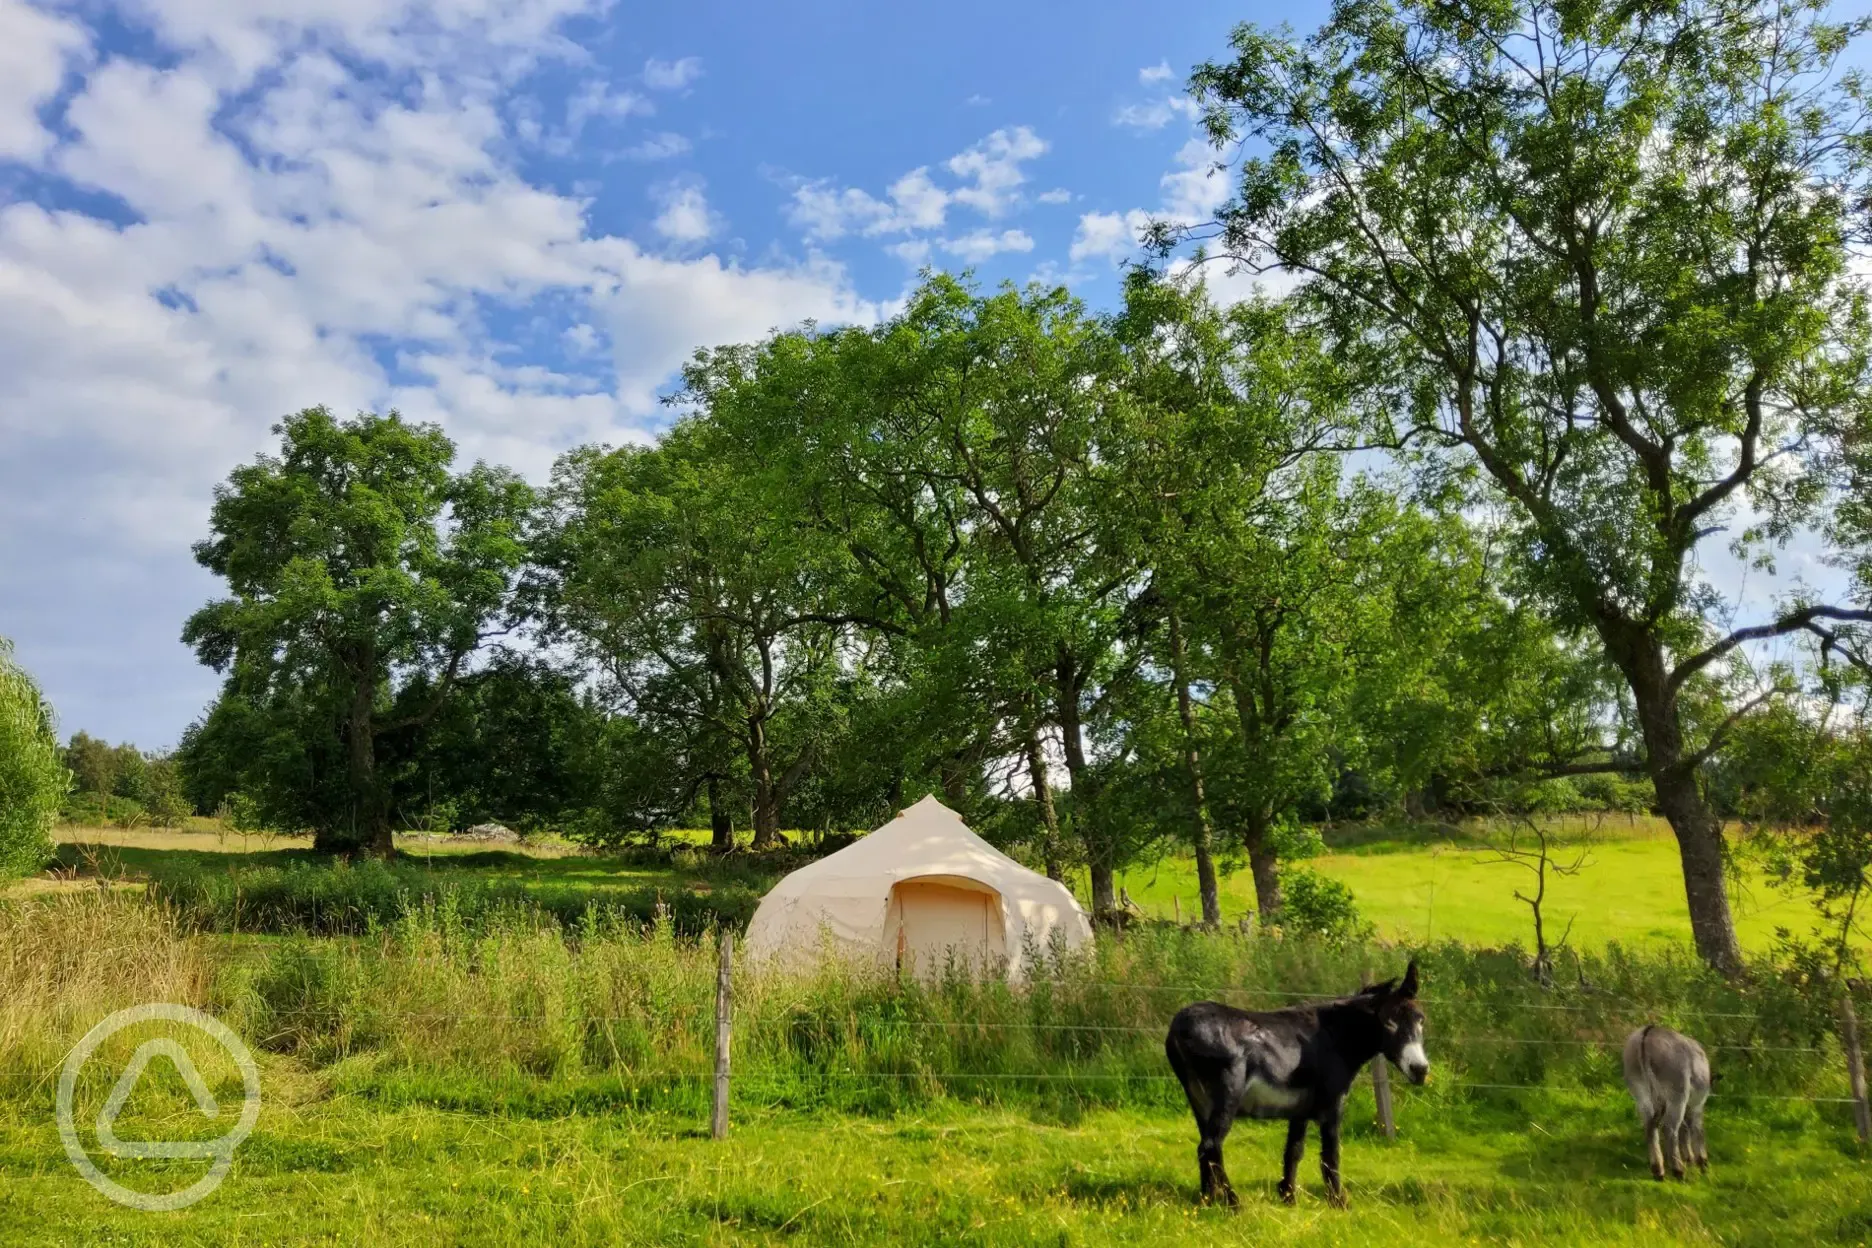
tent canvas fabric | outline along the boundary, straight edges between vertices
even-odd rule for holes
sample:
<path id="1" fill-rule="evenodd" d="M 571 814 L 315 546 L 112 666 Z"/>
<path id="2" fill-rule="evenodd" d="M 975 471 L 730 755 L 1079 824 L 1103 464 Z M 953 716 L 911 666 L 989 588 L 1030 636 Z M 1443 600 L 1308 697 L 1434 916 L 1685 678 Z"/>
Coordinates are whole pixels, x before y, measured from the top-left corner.
<path id="1" fill-rule="evenodd" d="M 902 811 L 895 819 L 849 846 L 785 877 L 763 898 L 748 928 L 744 946 L 751 958 L 806 963 L 824 954 L 925 972 L 941 969 L 952 952 L 980 966 L 1003 959 L 1011 979 L 1023 975 L 1022 952 L 1027 942 L 1044 951 L 1057 933 L 1069 949 L 1091 939 L 1087 914 L 1063 885 L 1020 865 L 972 832 L 956 813 L 931 796 Z"/>

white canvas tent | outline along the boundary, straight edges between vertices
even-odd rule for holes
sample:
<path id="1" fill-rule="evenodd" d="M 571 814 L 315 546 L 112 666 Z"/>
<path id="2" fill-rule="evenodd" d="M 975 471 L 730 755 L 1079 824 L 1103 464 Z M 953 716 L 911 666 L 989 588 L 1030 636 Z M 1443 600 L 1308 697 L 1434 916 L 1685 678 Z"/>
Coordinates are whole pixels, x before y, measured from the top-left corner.
<path id="1" fill-rule="evenodd" d="M 931 796 L 922 800 L 858 842 L 784 877 L 761 901 L 745 937 L 745 949 L 754 958 L 799 963 L 827 954 L 917 971 L 940 969 L 954 955 L 981 966 L 1003 961 L 1011 978 L 1022 975 L 1021 952 L 1028 938 L 1043 951 L 1057 932 L 1070 948 L 1091 939 L 1091 927 L 1083 910 L 1064 886 L 1018 864 L 969 830 L 957 814 Z"/>

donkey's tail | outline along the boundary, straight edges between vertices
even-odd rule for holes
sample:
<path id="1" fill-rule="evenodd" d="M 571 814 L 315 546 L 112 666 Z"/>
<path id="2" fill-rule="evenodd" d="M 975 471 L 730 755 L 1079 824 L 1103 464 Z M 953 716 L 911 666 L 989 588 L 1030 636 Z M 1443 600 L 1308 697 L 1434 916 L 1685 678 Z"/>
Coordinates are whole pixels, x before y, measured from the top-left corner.
<path id="1" fill-rule="evenodd" d="M 1638 1043 L 1638 1087 L 1633 1089 L 1635 1099 L 1641 1119 L 1649 1122 L 1661 1109 L 1662 1103 L 1661 1090 L 1652 1068 L 1649 1057 L 1649 1038 L 1657 1025 L 1648 1022 L 1642 1029 Z"/>

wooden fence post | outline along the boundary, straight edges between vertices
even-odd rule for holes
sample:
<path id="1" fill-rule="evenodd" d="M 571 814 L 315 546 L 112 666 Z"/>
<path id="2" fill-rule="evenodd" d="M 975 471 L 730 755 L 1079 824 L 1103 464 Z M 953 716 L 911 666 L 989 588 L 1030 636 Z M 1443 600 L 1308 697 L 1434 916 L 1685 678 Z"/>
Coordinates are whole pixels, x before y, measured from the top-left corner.
<path id="1" fill-rule="evenodd" d="M 1396 1132 L 1385 1056 L 1381 1054 L 1373 1058 L 1371 1065 L 1371 1073 L 1377 1110 L 1378 1121 L 1385 1139 L 1395 1139 Z M 1371 973 L 1368 969 L 1362 973 L 1362 987 L 1369 987 L 1372 981 Z"/>
<path id="2" fill-rule="evenodd" d="M 716 1004 L 716 1041 L 713 1107 L 711 1130 L 713 1139 L 721 1139 L 727 1136 L 730 1075 L 731 993 L 733 943 L 733 932 L 724 926 L 719 932 L 719 959 Z"/>
<path id="3" fill-rule="evenodd" d="M 1864 1061 L 1856 1013 L 1852 1001 L 1851 988 L 1847 987 L 1842 991 L 1840 1005 L 1843 1044 L 1848 1067 L 1850 1092 L 1853 1099 L 1858 1140 L 1862 1146 L 1872 1142 L 1872 1105 L 1869 1101 Z"/>

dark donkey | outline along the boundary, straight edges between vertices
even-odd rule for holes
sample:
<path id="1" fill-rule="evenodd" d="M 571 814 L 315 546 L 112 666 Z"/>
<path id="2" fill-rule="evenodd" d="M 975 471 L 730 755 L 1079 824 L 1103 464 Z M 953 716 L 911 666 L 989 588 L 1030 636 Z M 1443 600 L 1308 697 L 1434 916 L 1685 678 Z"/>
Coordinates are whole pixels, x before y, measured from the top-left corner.
<path id="1" fill-rule="evenodd" d="M 1345 1098 L 1361 1068 L 1382 1053 L 1414 1083 L 1423 1084 L 1430 1068 L 1423 1046 L 1424 1014 L 1417 1002 L 1418 972 L 1413 959 L 1402 981 L 1389 980 L 1343 999 L 1253 1013 L 1210 1001 L 1184 1006 L 1171 1021 L 1165 1054 L 1185 1091 L 1200 1132 L 1198 1155 L 1203 1200 L 1220 1195 L 1232 1206 L 1238 1201 L 1223 1167 L 1223 1143 L 1237 1115 L 1289 1121 L 1280 1196 L 1291 1204 L 1309 1120 L 1319 1122 L 1323 1179 L 1334 1204 L 1345 1203 L 1339 1173 L 1340 1127 Z"/>

